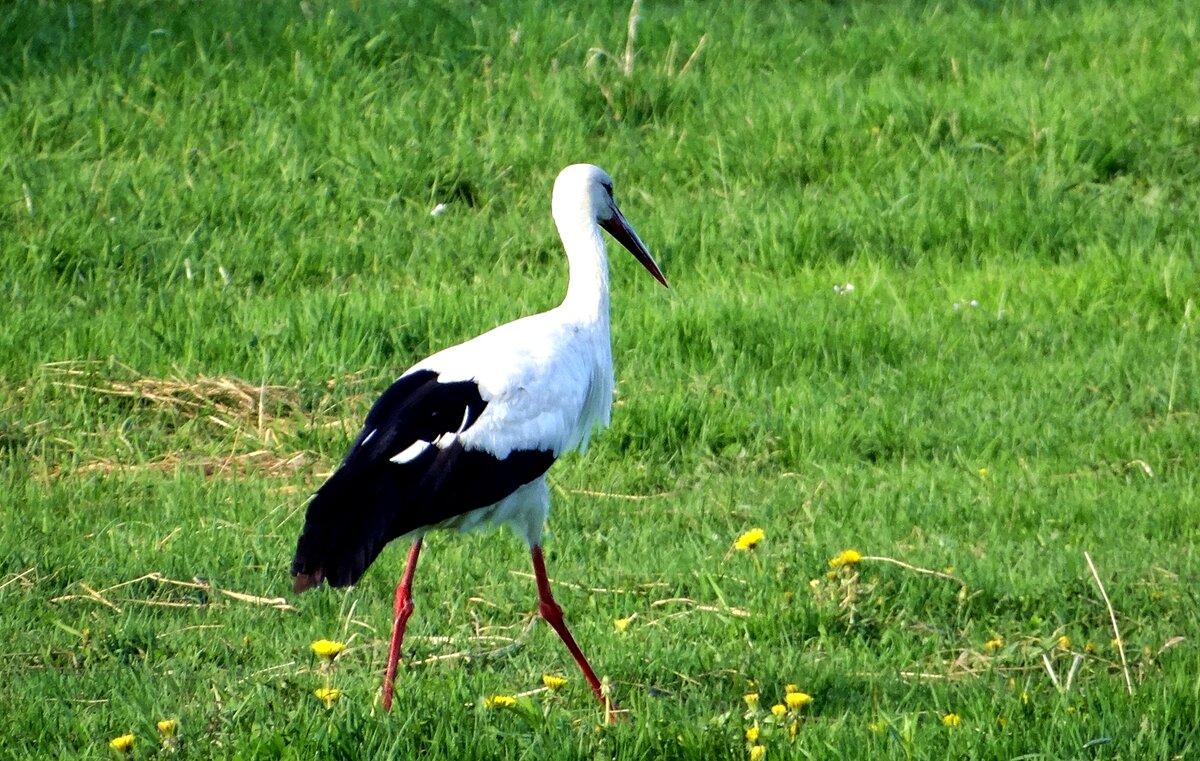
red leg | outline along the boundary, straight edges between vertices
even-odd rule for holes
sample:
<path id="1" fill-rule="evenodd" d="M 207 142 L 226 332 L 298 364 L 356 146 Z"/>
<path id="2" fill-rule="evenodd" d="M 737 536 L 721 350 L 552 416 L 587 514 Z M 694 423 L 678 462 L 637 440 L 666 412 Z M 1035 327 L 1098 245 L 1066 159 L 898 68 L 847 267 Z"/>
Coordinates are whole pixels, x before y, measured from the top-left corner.
<path id="1" fill-rule="evenodd" d="M 563 618 L 562 610 L 553 597 L 547 574 L 542 550 L 540 546 L 534 545 L 531 549 L 532 559 L 539 598 L 539 613 L 551 626 L 562 640 L 579 666 L 592 689 L 605 708 L 607 721 L 611 724 L 619 710 L 604 692 L 601 683 L 568 629 Z"/>
<path id="2" fill-rule="evenodd" d="M 383 689 L 382 703 L 385 711 L 391 711 L 393 695 L 393 684 L 407 622 L 414 609 L 411 589 L 416 565 L 423 540 L 417 538 L 411 547 L 402 579 L 395 592 L 394 613 L 394 621 Z"/>

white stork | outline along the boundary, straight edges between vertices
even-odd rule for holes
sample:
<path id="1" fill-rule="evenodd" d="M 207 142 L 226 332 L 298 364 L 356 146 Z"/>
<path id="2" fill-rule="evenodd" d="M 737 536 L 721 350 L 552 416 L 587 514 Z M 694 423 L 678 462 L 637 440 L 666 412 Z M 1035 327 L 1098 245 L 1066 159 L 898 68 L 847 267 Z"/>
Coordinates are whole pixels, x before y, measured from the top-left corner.
<path id="1" fill-rule="evenodd" d="M 322 485 L 309 504 L 292 567 L 296 593 L 326 582 L 338 588 L 355 583 L 388 542 L 399 537 L 412 541 L 404 574 L 396 589 L 393 628 L 382 698 L 385 710 L 390 710 L 395 672 L 406 624 L 413 610 L 412 581 L 424 534 L 433 528 L 468 530 L 487 524 L 507 524 L 529 544 L 539 597 L 539 612 L 563 640 L 611 719 L 615 708 L 563 620 L 562 611 L 552 596 L 541 547 L 542 530 L 550 508 L 546 471 L 559 456 L 574 449 L 585 450 L 592 429 L 609 424 L 614 383 L 610 336 L 608 262 L 600 227 L 608 231 L 665 287 L 665 277 L 614 201 L 612 179 L 598 167 L 580 163 L 563 169 L 553 187 L 552 212 L 569 260 L 569 286 L 564 301 L 554 309 L 504 324 L 478 337 L 436 353 L 403 373 L 370 409 L 363 428 L 338 470 Z"/>

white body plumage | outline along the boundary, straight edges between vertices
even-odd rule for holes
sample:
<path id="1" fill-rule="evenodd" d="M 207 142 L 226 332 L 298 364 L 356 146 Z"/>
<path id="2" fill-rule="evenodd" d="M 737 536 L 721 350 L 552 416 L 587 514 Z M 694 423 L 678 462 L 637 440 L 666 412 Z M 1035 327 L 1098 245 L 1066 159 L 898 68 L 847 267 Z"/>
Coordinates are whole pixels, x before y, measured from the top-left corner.
<path id="1" fill-rule="evenodd" d="M 428 369 L 438 373 L 439 382 L 472 381 L 488 406 L 472 426 L 457 435 L 419 444 L 442 447 L 458 442 L 469 451 L 484 451 L 501 460 L 515 450 L 545 449 L 557 457 L 574 450 L 585 451 L 592 432 L 610 423 L 614 383 L 607 307 L 600 319 L 588 321 L 573 319 L 563 311 L 565 306 L 508 323 L 471 340 L 439 352 L 414 366 L 409 372 Z M 453 528 L 464 532 L 487 524 L 507 524 L 531 545 L 538 543 L 549 509 L 549 491 L 543 474 L 498 502 L 405 534 L 412 539 L 432 528 Z"/>

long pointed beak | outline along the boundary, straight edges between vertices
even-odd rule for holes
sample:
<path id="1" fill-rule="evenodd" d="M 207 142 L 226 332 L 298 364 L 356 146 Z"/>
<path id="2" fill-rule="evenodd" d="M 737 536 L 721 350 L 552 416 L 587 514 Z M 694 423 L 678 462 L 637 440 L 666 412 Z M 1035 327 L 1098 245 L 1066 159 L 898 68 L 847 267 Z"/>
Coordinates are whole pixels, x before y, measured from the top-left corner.
<path id="1" fill-rule="evenodd" d="M 642 264 L 648 272 L 665 287 L 669 287 L 667 282 L 659 267 L 651 255 L 648 249 L 617 207 L 613 205 L 614 214 L 610 219 L 600 222 L 601 226 L 608 232 Z"/>

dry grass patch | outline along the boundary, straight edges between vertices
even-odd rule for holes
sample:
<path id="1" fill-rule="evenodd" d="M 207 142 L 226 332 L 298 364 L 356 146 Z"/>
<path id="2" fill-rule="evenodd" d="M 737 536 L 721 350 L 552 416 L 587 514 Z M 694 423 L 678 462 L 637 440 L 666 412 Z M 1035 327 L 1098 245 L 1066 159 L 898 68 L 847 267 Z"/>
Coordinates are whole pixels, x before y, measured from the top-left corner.
<path id="1" fill-rule="evenodd" d="M 312 430 L 353 433 L 376 391 L 374 380 L 357 374 L 326 380 L 320 397 L 306 404 L 296 386 L 250 382 L 233 376 L 147 376 L 120 362 L 69 360 L 42 365 L 50 386 L 71 396 L 83 395 L 124 404 L 119 419 L 102 417 L 87 430 L 77 425 L 40 421 L 37 431 L 53 444 L 41 456 L 51 460 L 42 471 L 47 479 L 73 475 L 199 470 L 209 477 L 255 475 L 284 477 L 311 470 L 318 475 L 331 469 L 333 464 L 305 446 Z"/>

